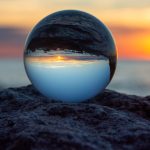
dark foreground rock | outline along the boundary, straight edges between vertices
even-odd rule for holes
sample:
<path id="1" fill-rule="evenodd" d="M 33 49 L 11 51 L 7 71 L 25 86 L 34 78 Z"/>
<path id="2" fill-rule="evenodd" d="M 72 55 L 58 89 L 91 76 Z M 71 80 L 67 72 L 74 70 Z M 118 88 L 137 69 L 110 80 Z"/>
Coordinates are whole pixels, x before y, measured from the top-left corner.
<path id="1" fill-rule="evenodd" d="M 150 149 L 150 96 L 146 97 L 140 97 L 122 94 L 113 91 L 107 90 L 102 94 L 92 99 L 87 102 L 75 104 L 68 104 L 49 100 L 41 95 L 31 86 L 9 89 L 0 92 L 0 150 L 50 150 L 91 150 L 110 149 L 119 150 L 125 149 L 146 150 Z"/>

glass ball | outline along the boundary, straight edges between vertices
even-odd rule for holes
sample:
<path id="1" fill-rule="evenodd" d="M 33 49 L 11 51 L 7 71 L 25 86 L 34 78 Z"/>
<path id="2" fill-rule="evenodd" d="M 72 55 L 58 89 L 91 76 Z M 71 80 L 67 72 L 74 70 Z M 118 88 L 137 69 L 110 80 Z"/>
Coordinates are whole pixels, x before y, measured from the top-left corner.
<path id="1" fill-rule="evenodd" d="M 49 15 L 39 22 L 33 29 L 27 38 L 25 46 L 24 57 L 24 61 L 26 72 L 30 80 L 34 86 L 40 92 L 44 95 L 51 99 L 66 102 L 79 102 L 87 100 L 103 92 L 103 91 L 111 80 L 114 74 L 116 66 L 117 57 L 115 44 L 111 34 L 107 27 L 103 23 L 93 16 L 87 13 L 81 11 L 73 10 L 64 10 Z"/>

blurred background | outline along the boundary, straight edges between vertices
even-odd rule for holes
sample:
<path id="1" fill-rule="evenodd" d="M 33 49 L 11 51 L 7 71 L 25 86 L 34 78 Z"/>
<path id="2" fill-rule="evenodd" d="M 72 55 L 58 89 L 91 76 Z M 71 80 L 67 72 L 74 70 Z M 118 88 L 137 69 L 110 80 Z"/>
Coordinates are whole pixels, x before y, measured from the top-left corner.
<path id="1" fill-rule="evenodd" d="M 121 92 L 131 94 L 136 94 L 141 96 L 150 95 L 150 0 L 110 0 L 108 1 L 96 0 L 32 0 L 0 0 L 0 90 L 10 87 L 15 87 L 24 86 L 30 84 L 25 72 L 23 62 L 23 53 L 24 45 L 27 34 L 31 31 L 35 24 L 41 20 L 44 17 L 56 11 L 67 9 L 76 9 L 84 11 L 89 13 L 95 16 L 100 19 L 103 23 L 109 27 L 115 39 L 118 50 L 118 64 L 116 72 L 113 79 L 107 88 L 115 90 Z"/>

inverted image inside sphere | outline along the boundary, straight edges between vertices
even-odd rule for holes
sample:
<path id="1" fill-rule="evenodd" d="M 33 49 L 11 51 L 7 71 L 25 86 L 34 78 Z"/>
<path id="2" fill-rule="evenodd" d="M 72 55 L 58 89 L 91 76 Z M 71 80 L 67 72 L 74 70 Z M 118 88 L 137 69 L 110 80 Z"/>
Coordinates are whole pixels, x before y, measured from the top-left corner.
<path id="1" fill-rule="evenodd" d="M 111 34 L 104 24 L 95 17 L 84 12 L 73 10 L 67 10 L 54 13 L 46 17 L 37 24 L 29 35 L 26 42 L 25 49 L 24 58 L 26 71 L 30 80 L 37 89 L 42 93 L 48 97 L 53 99 L 65 101 L 70 102 L 83 101 L 88 99 L 102 92 L 104 88 L 108 85 L 113 76 L 116 66 L 116 48 Z"/>

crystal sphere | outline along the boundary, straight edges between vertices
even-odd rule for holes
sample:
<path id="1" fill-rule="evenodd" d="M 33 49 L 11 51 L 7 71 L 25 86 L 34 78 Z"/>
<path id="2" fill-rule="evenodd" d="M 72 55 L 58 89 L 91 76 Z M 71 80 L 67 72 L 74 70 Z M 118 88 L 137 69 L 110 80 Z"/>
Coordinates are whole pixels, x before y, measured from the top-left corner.
<path id="1" fill-rule="evenodd" d="M 93 16 L 87 13 L 81 11 L 73 10 L 64 10 L 49 15 L 42 20 L 36 25 L 28 36 L 25 44 L 24 59 L 25 69 L 28 76 L 34 87 L 40 92 L 44 95 L 51 99 L 66 102 L 79 102 L 87 100 L 103 92 L 103 91 L 111 80 L 114 74 L 116 66 L 117 56 L 115 44 L 112 36 L 109 30 L 103 23 Z"/>

